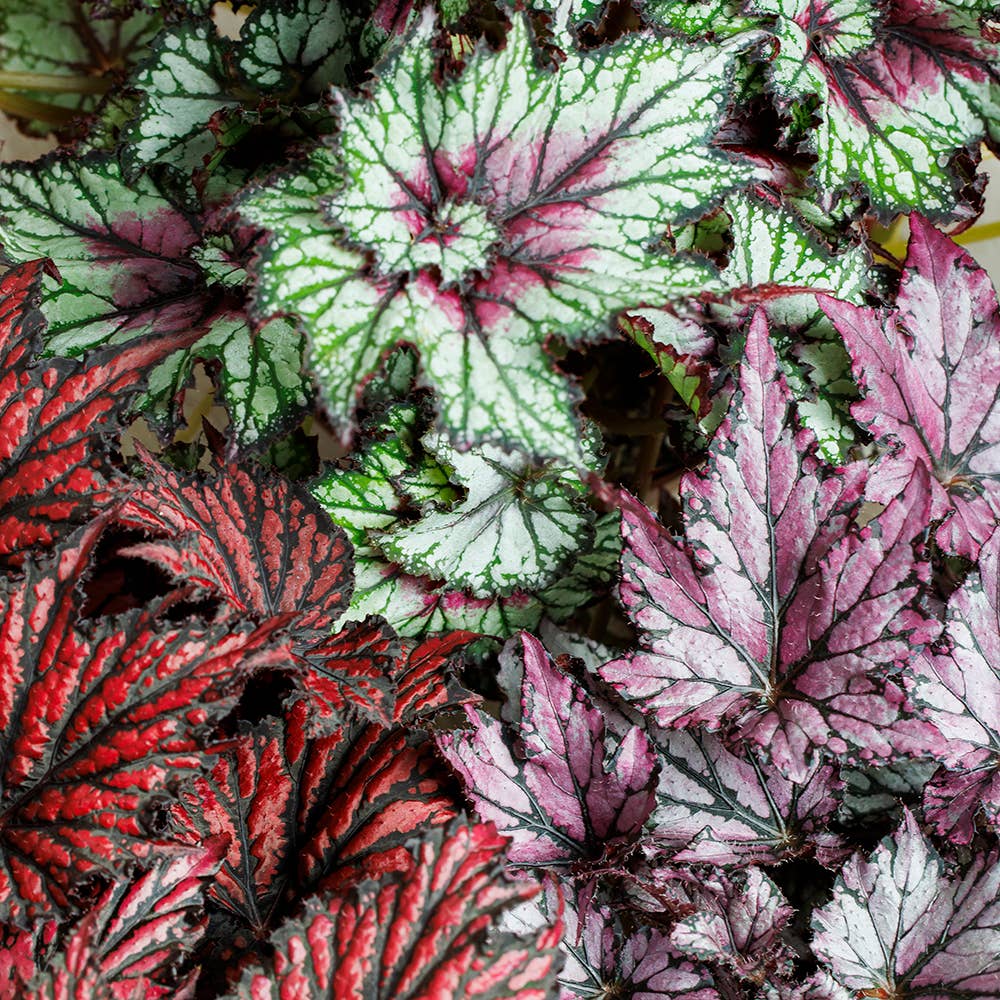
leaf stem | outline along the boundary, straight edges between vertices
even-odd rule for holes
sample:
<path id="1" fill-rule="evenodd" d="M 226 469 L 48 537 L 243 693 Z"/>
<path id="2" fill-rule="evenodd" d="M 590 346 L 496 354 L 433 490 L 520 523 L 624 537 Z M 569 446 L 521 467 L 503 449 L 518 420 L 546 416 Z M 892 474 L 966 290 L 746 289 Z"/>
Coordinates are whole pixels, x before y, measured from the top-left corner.
<path id="1" fill-rule="evenodd" d="M 110 88 L 112 81 L 108 77 L 86 76 L 67 76 L 63 75 L 13 71 L 0 71 L 0 89 L 9 90 L 26 90 L 38 92 L 104 95 Z"/>
<path id="2" fill-rule="evenodd" d="M 32 119 L 55 125 L 65 125 L 75 117 L 77 113 L 74 109 L 61 107 L 0 90 L 0 111 L 7 112 L 16 117 Z"/>

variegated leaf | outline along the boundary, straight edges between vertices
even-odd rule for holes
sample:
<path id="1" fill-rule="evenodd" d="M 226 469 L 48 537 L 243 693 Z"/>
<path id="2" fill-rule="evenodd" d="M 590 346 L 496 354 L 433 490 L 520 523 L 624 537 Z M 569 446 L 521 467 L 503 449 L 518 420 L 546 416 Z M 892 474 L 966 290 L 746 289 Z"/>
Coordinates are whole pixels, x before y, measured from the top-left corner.
<path id="1" fill-rule="evenodd" d="M 833 900 L 813 914 L 813 951 L 841 985 L 869 996 L 907 997 L 916 1000 L 949 1000 L 960 996 L 972 1000 L 994 1000 L 1000 993 L 1000 866 L 996 853 L 978 855 L 964 872 L 947 876 L 943 861 L 921 831 L 914 817 L 906 810 L 903 823 L 895 834 L 885 838 L 867 861 L 858 853 L 847 863 L 834 888 Z"/>
<path id="2" fill-rule="evenodd" d="M 66 126 L 75 116 L 92 111 L 108 88 L 107 74 L 121 74 L 145 56 L 148 45 L 162 23 L 159 16 L 145 10 L 126 11 L 109 18 L 94 18 L 98 4 L 89 0 L 34 0 L 30 3 L 4 0 L 0 4 L 0 64 L 5 74 L 25 75 L 15 103 L 4 102 L 1 106 L 32 133 L 40 134 Z"/>
<path id="3" fill-rule="evenodd" d="M 931 471 L 932 518 L 948 518 L 935 537 L 943 548 L 972 559 L 994 528 L 1000 503 L 1000 308 L 988 274 L 963 250 L 920 217 L 912 215 L 909 251 L 893 311 L 883 312 L 824 299 L 823 308 L 845 340 L 864 397 L 851 410 L 886 450 L 875 466 L 866 495 L 881 504 L 897 494 L 918 463 Z"/>
<path id="4" fill-rule="evenodd" d="M 573 393 L 546 356 L 543 343 L 554 333 L 576 344 L 600 333 L 614 310 L 716 286 L 716 276 L 706 261 L 682 255 L 652 254 L 645 246 L 666 224 L 695 218 L 750 174 L 708 144 L 728 95 L 728 80 L 739 46 L 704 47 L 652 36 L 629 36 L 598 52 L 570 52 L 557 70 L 540 66 L 527 20 L 515 15 L 501 52 L 477 48 L 460 76 L 436 83 L 431 18 L 422 18 L 386 63 L 370 97 L 336 96 L 341 128 L 333 150 L 318 150 L 305 162 L 240 200 L 241 213 L 271 233 L 257 264 L 257 307 L 263 315 L 292 310 L 301 317 L 311 340 L 311 359 L 337 430 L 348 437 L 360 385 L 387 349 L 404 339 L 419 349 L 425 380 L 437 390 L 440 424 L 461 447 L 486 439 L 543 455 L 574 459 L 580 454 Z"/>
<path id="5" fill-rule="evenodd" d="M 835 768 L 827 763 L 815 764 L 799 781 L 793 781 L 768 766 L 762 754 L 751 746 L 740 749 L 727 747 L 718 737 L 694 732 L 670 732 L 661 734 L 655 741 L 660 770 L 655 809 L 648 824 L 652 856 L 666 856 L 678 862 L 724 865 L 771 864 L 801 856 L 812 856 L 827 867 L 840 862 L 847 852 L 842 837 L 828 828 L 836 817 L 840 787 Z"/>
<path id="6" fill-rule="evenodd" d="M 639 629 L 639 649 L 602 667 L 601 674 L 622 696 L 665 727 L 705 726 L 711 730 L 728 728 L 763 749 L 776 766 L 794 780 L 804 781 L 821 751 L 861 758 L 885 758 L 893 752 L 885 730 L 896 719 L 903 695 L 883 674 L 913 657 L 916 647 L 937 635 L 936 623 L 916 610 L 915 602 L 928 569 L 913 550 L 927 523 L 927 474 L 918 475 L 872 525 L 859 531 L 854 521 L 867 470 L 863 462 L 835 470 L 819 462 L 811 432 L 798 429 L 787 388 L 779 373 L 762 313 L 750 326 L 738 391 L 711 445 L 707 468 L 683 479 L 684 541 L 676 542 L 640 503 L 624 496 L 622 602 Z"/>
<path id="7" fill-rule="evenodd" d="M 448 997 L 481 997 L 488 1000 L 545 1000 L 550 994 L 558 932 L 547 928 L 526 939 L 497 933 L 494 929 L 503 912 L 538 890 L 530 884 L 504 883 L 501 867 L 504 842 L 488 825 L 466 827 L 454 823 L 447 831 L 432 832 L 414 845 L 402 875 L 364 881 L 348 894 L 313 896 L 299 913 L 273 934 L 274 956 L 263 965 L 250 965 L 227 1000 L 280 1000 L 303 995 L 313 1000 L 436 1000 Z"/>
<path id="8" fill-rule="evenodd" d="M 482 820 L 494 822 L 500 831 L 512 839 L 508 860 L 515 866 L 568 868 L 577 862 L 599 858 L 617 842 L 627 843 L 637 837 L 653 806 L 656 757 L 645 736 L 636 726 L 615 734 L 581 686 L 559 670 L 536 639 L 524 633 L 509 643 L 501 657 L 500 682 L 507 698 L 503 723 L 477 709 L 466 709 L 470 730 L 438 735 L 438 747 L 462 778 L 466 793 Z"/>
<path id="9" fill-rule="evenodd" d="M 463 589 L 478 597 L 508 596 L 516 590 L 540 591 L 563 575 L 568 563 L 591 545 L 594 515 L 586 504 L 586 489 L 577 474 L 554 463 L 539 465 L 524 455 L 485 444 L 470 452 L 456 451 L 443 436 L 424 440 L 423 446 L 437 464 L 449 470 L 449 481 L 464 488 L 464 498 L 442 509 L 426 508 L 416 522 L 395 524 L 391 530 L 371 535 L 382 553 L 409 573 L 447 581 L 456 589 Z"/>

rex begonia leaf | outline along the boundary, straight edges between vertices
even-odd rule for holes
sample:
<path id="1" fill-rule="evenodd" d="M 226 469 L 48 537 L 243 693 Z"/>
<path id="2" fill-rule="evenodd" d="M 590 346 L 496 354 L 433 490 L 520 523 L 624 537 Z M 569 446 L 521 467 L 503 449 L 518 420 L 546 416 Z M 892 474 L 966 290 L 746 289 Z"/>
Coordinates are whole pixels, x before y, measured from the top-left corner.
<path id="1" fill-rule="evenodd" d="M 40 349 L 44 322 L 38 309 L 41 269 L 36 263 L 12 268 L 0 281 L 0 407 L 3 413 L 3 430 L 0 434 L 0 562 L 18 563 L 33 546 L 48 546 L 113 498 L 117 476 L 108 459 L 103 436 L 115 430 L 130 398 L 140 390 L 146 373 L 164 354 L 186 341 L 183 336 L 146 339 L 124 350 L 93 352 L 83 361 L 45 359 L 35 362 L 34 354 Z"/>
<path id="2" fill-rule="evenodd" d="M 904 682 L 919 721 L 900 724 L 906 735 L 904 747 L 911 752 L 922 752 L 943 762 L 950 772 L 936 777 L 926 792 L 927 817 L 942 834 L 963 843 L 972 839 L 977 815 L 981 809 L 989 826 L 1000 832 L 1000 630 L 1000 531 L 996 531 L 980 551 L 978 567 L 949 598 L 942 644 L 925 651 L 905 671 Z"/>
<path id="3" fill-rule="evenodd" d="M 364 881 L 347 894 L 312 897 L 296 917 L 286 922 L 271 938 L 275 956 L 264 965 L 250 965 L 227 1000 L 279 1000 L 299 994 L 317 1000 L 433 1000 L 446 997 L 481 997 L 485 1000 L 547 1000 L 556 966 L 554 933 L 547 928 L 528 940 L 495 933 L 495 927 L 503 912 L 538 890 L 530 884 L 503 881 L 503 839 L 489 825 L 454 826 L 430 833 L 412 847 L 405 870 L 398 875 Z"/>
<path id="4" fill-rule="evenodd" d="M 180 625 L 156 623 L 155 608 L 97 620 L 82 631 L 75 592 L 103 524 L 98 521 L 61 545 L 46 563 L 25 562 L 22 578 L 0 580 L 0 643 L 9 666 L 0 689 L 0 720 L 4 767 L 0 819 L 0 917 L 18 922 L 70 909 L 74 882 L 91 871 L 117 871 L 152 845 L 140 819 L 142 811 L 167 794 L 170 785 L 205 768 L 204 735 L 209 725 L 235 705 L 239 683 L 252 668 L 281 662 L 286 653 L 273 637 L 278 618 L 256 629 L 236 620 L 206 627 L 193 618 Z"/>
<path id="5" fill-rule="evenodd" d="M 337 431 L 349 438 L 358 390 L 388 349 L 405 340 L 420 352 L 424 380 L 436 390 L 440 426 L 462 448 L 485 440 L 539 455 L 575 459 L 580 443 L 572 390 L 543 349 L 550 335 L 577 344 L 604 333 L 613 311 L 642 302 L 655 304 L 717 285 L 716 270 L 701 257 L 652 253 L 647 247 L 668 224 L 696 218 L 750 176 L 750 169 L 711 147 L 711 136 L 730 95 L 729 77 L 741 44 L 707 47 L 647 34 L 630 35 L 600 50 L 569 52 L 557 68 L 542 67 L 526 17 L 515 14 L 501 51 L 477 47 L 460 75 L 437 82 L 432 18 L 420 18 L 382 68 L 369 96 L 356 98 L 334 92 L 341 126 L 330 149 L 318 148 L 302 164 L 251 191 L 237 202 L 243 217 L 271 232 L 255 265 L 257 307 L 262 314 L 296 313 L 310 338 L 310 359 Z"/>
<path id="6" fill-rule="evenodd" d="M 230 421 L 227 431 L 245 449 L 254 450 L 291 426 L 306 413 L 313 399 L 313 387 L 303 368 L 305 347 L 303 337 L 288 320 L 278 318 L 262 324 L 255 323 L 240 309 L 221 309 L 211 320 L 207 331 L 190 350 L 174 352 L 150 373 L 142 412 L 155 428 L 170 427 L 177 423 L 177 401 L 192 381 L 194 363 L 200 360 L 212 364 L 214 377 L 218 384 L 220 401 L 226 408 Z"/>
<path id="7" fill-rule="evenodd" d="M 410 636 L 453 630 L 465 630 L 507 638 L 519 629 L 536 628 L 543 614 L 563 621 L 611 580 L 620 549 L 614 513 L 595 519 L 592 542 L 576 550 L 572 565 L 540 592 L 517 590 L 506 596 L 476 597 L 441 580 L 414 575 L 386 557 L 382 550 L 397 530 L 418 529 L 422 521 L 412 521 L 413 508 L 469 511 L 469 504 L 462 505 L 458 489 L 450 481 L 451 472 L 420 441 L 426 422 L 425 405 L 406 396 L 412 391 L 413 370 L 409 368 L 399 384 L 380 399 L 377 381 L 369 386 L 364 399 L 376 411 L 365 424 L 363 445 L 349 460 L 327 470 L 312 484 L 312 491 L 333 519 L 346 530 L 355 548 L 355 589 L 349 619 L 354 620 L 373 614 L 383 616 L 398 633 Z M 524 475 L 547 478 L 538 488 L 563 488 L 571 503 L 579 486 L 577 473 L 544 463 L 536 467 L 528 466 Z M 453 455 L 472 476 L 491 473 L 483 450 L 475 449 L 463 456 L 436 437 L 442 458 L 450 462 Z M 592 447 L 587 447 L 588 462 L 595 463 Z M 452 558 L 461 560 L 464 554 L 453 551 Z M 519 508 L 516 502 L 508 508 L 514 514 Z"/>
<path id="8" fill-rule="evenodd" d="M 685 535 L 676 542 L 645 507 L 628 496 L 622 498 L 624 551 L 620 595 L 626 611 L 639 630 L 639 649 L 604 666 L 599 673 L 622 696 L 665 728 L 702 725 L 713 731 L 732 724 L 734 734 L 761 747 L 778 769 L 802 783 L 820 751 L 866 758 L 891 755 L 885 728 L 896 719 L 903 695 L 880 675 L 912 657 L 915 645 L 936 635 L 936 625 L 916 611 L 915 602 L 928 569 L 913 548 L 926 526 L 927 475 L 917 475 L 874 523 L 862 530 L 853 522 L 865 479 L 865 463 L 834 469 L 819 461 L 812 432 L 798 428 L 761 312 L 750 325 L 738 387 L 727 416 L 711 442 L 706 470 L 687 474 L 681 482 Z"/>
<path id="9" fill-rule="evenodd" d="M 164 31 L 155 41 L 153 53 L 130 82 L 143 95 L 136 114 L 123 133 L 121 157 L 127 173 L 133 177 L 152 164 L 162 163 L 189 176 L 210 168 L 219 153 L 237 141 L 270 110 L 279 106 L 314 105 L 331 84 L 346 84 L 345 66 L 355 55 L 354 39 L 363 20 L 359 12 L 364 5 L 343 3 L 338 0 L 268 0 L 255 6 L 241 26 L 238 40 L 222 37 L 211 20 L 185 21 Z"/>
<path id="10" fill-rule="evenodd" d="M 654 805 L 656 757 L 643 732 L 637 726 L 620 735 L 611 730 L 582 687 L 556 667 L 539 641 L 526 633 L 512 640 L 502 654 L 500 680 L 508 700 L 503 723 L 477 709 L 466 709 L 470 730 L 439 734 L 438 747 L 462 778 L 466 793 L 482 820 L 491 821 L 512 840 L 508 858 L 517 867 L 544 866 L 568 867 L 579 861 L 599 858 L 611 842 L 636 840 Z"/>
<path id="11" fill-rule="evenodd" d="M 412 720 L 424 712 L 466 699 L 457 688 L 450 690 L 445 683 L 462 660 L 462 650 L 477 636 L 472 632 L 454 631 L 418 640 L 411 638 L 401 639 L 380 619 L 374 616 L 357 625 L 352 625 L 312 649 L 304 658 L 306 670 L 303 685 L 311 703 L 316 729 L 323 731 L 342 722 L 349 708 L 384 725 Z"/>
<path id="12" fill-rule="evenodd" d="M 459 452 L 443 438 L 423 441 L 424 447 L 439 464 L 450 469 L 449 480 L 465 488 L 466 497 L 444 509 L 425 509 L 418 521 L 396 525 L 391 531 L 374 534 L 376 544 L 386 556 L 409 573 L 442 580 L 477 597 L 508 596 L 516 590 L 540 591 L 564 574 L 567 564 L 592 541 L 594 515 L 586 503 L 587 491 L 578 474 L 557 465 L 532 463 L 527 456 L 486 444 L 468 452 Z"/>
<path id="13" fill-rule="evenodd" d="M 1000 309 L 989 277 L 964 251 L 918 215 L 912 215 L 908 253 L 894 309 L 886 313 L 825 299 L 822 306 L 837 327 L 850 353 L 863 398 L 851 410 L 886 450 L 875 465 L 867 490 L 867 497 L 880 503 L 897 494 L 919 463 L 931 470 L 932 518 L 950 516 L 936 536 L 944 549 L 972 558 L 997 521 L 992 504 L 1000 508 L 1000 403 Z"/>
<path id="14" fill-rule="evenodd" d="M 895 761 L 878 766 L 848 767 L 841 768 L 844 789 L 841 811 L 845 819 L 851 823 L 870 821 L 898 809 L 901 802 L 908 801 L 917 802 L 926 786 L 938 768 L 936 761 L 918 757 L 901 757 Z"/>
<path id="15" fill-rule="evenodd" d="M 722 278 L 735 290 L 735 300 L 709 305 L 709 314 L 731 326 L 743 318 L 748 308 L 740 304 L 741 297 L 757 298 L 771 323 L 781 368 L 797 401 L 799 420 L 815 434 L 820 454 L 834 464 L 844 464 L 849 449 L 855 444 L 856 430 L 850 416 L 850 405 L 858 398 L 849 357 L 831 322 L 823 315 L 815 294 L 825 292 L 841 300 L 861 305 L 872 284 L 870 252 L 862 245 L 849 244 L 838 252 L 790 206 L 761 188 L 753 194 L 733 195 L 723 204 L 730 221 L 732 249 Z"/>
<path id="16" fill-rule="evenodd" d="M 729 967 L 743 979 L 759 984 L 769 981 L 777 974 L 787 975 L 791 970 L 792 952 L 782 939 L 782 931 L 794 912 L 774 882 L 759 868 L 751 867 L 735 878 L 708 882 L 711 892 L 703 893 L 699 911 L 679 921 L 671 932 L 670 943 L 681 954 L 702 961 Z"/>
<path id="17" fill-rule="evenodd" d="M 161 25 L 160 17 L 151 13 L 138 11 L 125 15 L 99 19 L 94 17 L 96 4 L 83 0 L 34 0 L 30 4 L 15 0 L 4 0 L 0 5 L 0 63 L 5 73 L 30 75 L 17 96 L 27 95 L 23 112 L 16 107 L 9 108 L 32 132 L 44 134 L 55 126 L 66 125 L 75 115 L 93 110 L 106 88 L 104 82 L 107 75 L 126 70 L 145 55 L 149 43 Z M 34 101 L 42 106 L 33 109 Z"/>
<path id="18" fill-rule="evenodd" d="M 766 764 L 760 751 L 751 745 L 742 749 L 730 748 L 716 736 L 692 731 L 664 732 L 655 743 L 660 769 L 656 805 L 648 824 L 652 852 L 681 862 L 723 865 L 772 864 L 795 857 L 812 855 L 823 864 L 839 863 L 845 855 L 842 839 L 828 828 L 837 815 L 839 784 L 833 764 L 816 763 L 796 782 Z"/>
<path id="19" fill-rule="evenodd" d="M 867 0 L 755 0 L 749 3 L 679 3 L 674 0 L 644 3 L 646 17 L 697 38 L 709 32 L 727 37 L 735 28 L 762 27 L 771 32 L 777 44 L 764 63 L 769 89 L 790 123 L 788 139 L 818 158 L 811 174 L 826 208 L 857 187 L 866 194 L 877 213 L 884 218 L 915 209 L 937 219 L 971 217 L 976 211 L 965 198 L 963 169 L 955 161 L 974 150 L 981 140 L 997 141 L 999 77 L 996 68 L 998 48 L 980 29 L 979 17 L 988 13 L 988 5 L 940 0 L 896 0 L 880 5 Z"/>
<path id="20" fill-rule="evenodd" d="M 711 395 L 718 372 L 718 365 L 713 363 L 715 340 L 702 324 L 693 319 L 666 309 L 654 310 L 631 310 L 619 318 L 619 326 L 623 333 L 649 354 L 683 403 L 700 419 L 707 417 L 713 408 Z"/>
<path id="21" fill-rule="evenodd" d="M 343 530 L 333 524 L 309 491 L 265 471 L 217 461 L 209 477 L 202 473 L 187 474 L 163 464 L 143 451 L 145 483 L 133 491 L 116 513 L 117 522 L 148 535 L 150 540 L 131 546 L 127 553 L 155 562 L 177 581 L 223 601 L 233 613 L 264 617 L 285 612 L 299 612 L 292 626 L 297 645 L 304 649 L 324 637 L 349 604 L 352 586 L 350 544 Z"/>
<path id="22" fill-rule="evenodd" d="M 508 913 L 503 920 L 503 928 L 524 934 L 550 924 L 557 914 L 565 924 L 560 948 L 565 960 L 558 977 L 558 1000 L 622 996 L 643 1000 L 719 1000 L 720 995 L 715 988 L 712 975 L 704 965 L 684 958 L 671 946 L 669 932 L 648 927 L 628 927 L 614 909 L 578 898 L 572 893 L 562 893 L 550 886 L 547 891 Z"/>
<path id="23" fill-rule="evenodd" d="M 832 900 L 813 914 L 813 951 L 840 984 L 869 996 L 907 997 L 913 1000 L 993 1000 L 1000 995 L 1000 865 L 996 854 L 978 854 L 964 873 L 946 874 L 944 863 L 907 810 L 901 828 L 881 842 L 867 861 L 858 853 L 846 864 L 835 885 Z"/>
<path id="24" fill-rule="evenodd" d="M 188 957 L 205 931 L 204 891 L 220 866 L 223 845 L 219 841 L 202 848 L 166 848 L 147 870 L 128 881 L 116 882 L 103 892 L 90 911 L 56 939 L 55 945 L 35 947 L 30 969 L 19 970 L 16 985 L 22 995 L 38 998 L 61 996 L 74 967 L 82 971 L 81 980 L 119 1000 L 130 1000 L 139 994 L 149 1000 L 177 996 L 179 962 Z M 82 994 L 81 1000 L 96 994 Z"/>
<path id="25" fill-rule="evenodd" d="M 452 703 L 444 662 L 454 646 L 447 639 L 408 646 L 401 654 L 394 677 L 395 693 L 390 726 L 350 719 L 328 733 L 313 735 L 308 703 L 298 700 L 287 707 L 280 718 L 267 718 L 257 725 L 244 724 L 232 747 L 220 757 L 210 777 L 198 778 L 173 818 L 183 840 L 198 840 L 208 835 L 228 835 L 230 846 L 224 865 L 209 895 L 213 904 L 230 913 L 263 941 L 286 897 L 313 891 L 326 879 L 347 883 L 366 871 L 396 871 L 404 854 L 403 845 L 416 833 L 447 822 L 455 815 L 455 804 L 447 787 L 447 774 L 419 732 L 410 729 L 420 716 Z"/>
<path id="26" fill-rule="evenodd" d="M 217 462 L 212 475 L 182 473 L 143 453 L 147 483 L 132 493 L 115 514 L 120 524 L 153 537 L 125 548 L 122 555 L 142 558 L 159 566 L 175 581 L 223 602 L 231 613 L 262 616 L 290 612 L 297 614 L 289 629 L 302 686 L 312 703 L 319 723 L 335 722 L 349 706 L 384 722 L 390 718 L 392 697 L 389 670 L 399 652 L 393 632 L 380 620 L 372 618 L 330 635 L 333 624 L 345 614 L 352 591 L 352 552 L 344 530 L 335 525 L 308 490 L 261 470 Z"/>
<path id="27" fill-rule="evenodd" d="M 190 376 L 192 364 L 199 357 L 224 360 L 220 386 L 240 444 L 250 446 L 287 425 L 313 396 L 308 377 L 302 370 L 303 337 L 283 319 L 262 325 L 250 322 L 242 312 L 241 294 L 230 278 L 214 272 L 204 254 L 199 220 L 171 203 L 147 176 L 127 183 L 116 160 L 100 153 L 69 159 L 55 154 L 35 164 L 0 167 L 0 239 L 7 260 L 26 261 L 48 256 L 55 268 L 43 278 L 42 310 L 49 325 L 44 346 L 53 353 L 74 355 L 94 346 L 124 343 L 152 332 L 162 339 L 184 333 L 185 351 L 171 357 L 148 375 L 153 394 L 146 404 L 154 420 L 174 411 L 176 392 Z M 200 351 L 195 331 L 205 338 L 204 355 Z"/>

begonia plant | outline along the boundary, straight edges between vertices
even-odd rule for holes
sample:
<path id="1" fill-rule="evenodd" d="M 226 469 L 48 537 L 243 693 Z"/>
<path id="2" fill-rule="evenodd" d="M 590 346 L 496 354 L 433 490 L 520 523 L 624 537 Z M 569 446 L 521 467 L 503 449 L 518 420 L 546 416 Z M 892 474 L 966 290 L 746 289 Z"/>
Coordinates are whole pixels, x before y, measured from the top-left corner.
<path id="1" fill-rule="evenodd" d="M 984 157 L 1000 150 L 1000 13 L 991 0 L 426 0 L 0 0 L 0 111 L 44 153 L 0 166 L 0 1000 L 625 1000 L 1000 1000 L 1000 308 L 991 279 L 965 248 L 984 210 Z"/>

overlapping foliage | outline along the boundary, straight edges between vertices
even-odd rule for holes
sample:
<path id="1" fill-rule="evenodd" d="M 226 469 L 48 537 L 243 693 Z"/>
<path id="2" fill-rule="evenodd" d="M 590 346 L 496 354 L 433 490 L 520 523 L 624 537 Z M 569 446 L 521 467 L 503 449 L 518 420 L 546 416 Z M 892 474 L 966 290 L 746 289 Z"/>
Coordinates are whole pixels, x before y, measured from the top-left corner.
<path id="1" fill-rule="evenodd" d="M 999 22 L 988 1 L 446 0 L 425 7 L 405 1 L 261 0 L 240 13 L 189 0 L 0 0 L 0 106 L 32 136 L 53 134 L 50 153 L 0 167 L 0 467 L 0 998 L 640 998 L 644 1000 L 1000 1000 L 1000 307 L 988 277 L 952 238 L 982 211 L 981 144 L 1000 145 Z M 898 213 L 909 217 L 907 259 L 899 262 L 875 237 Z"/>

